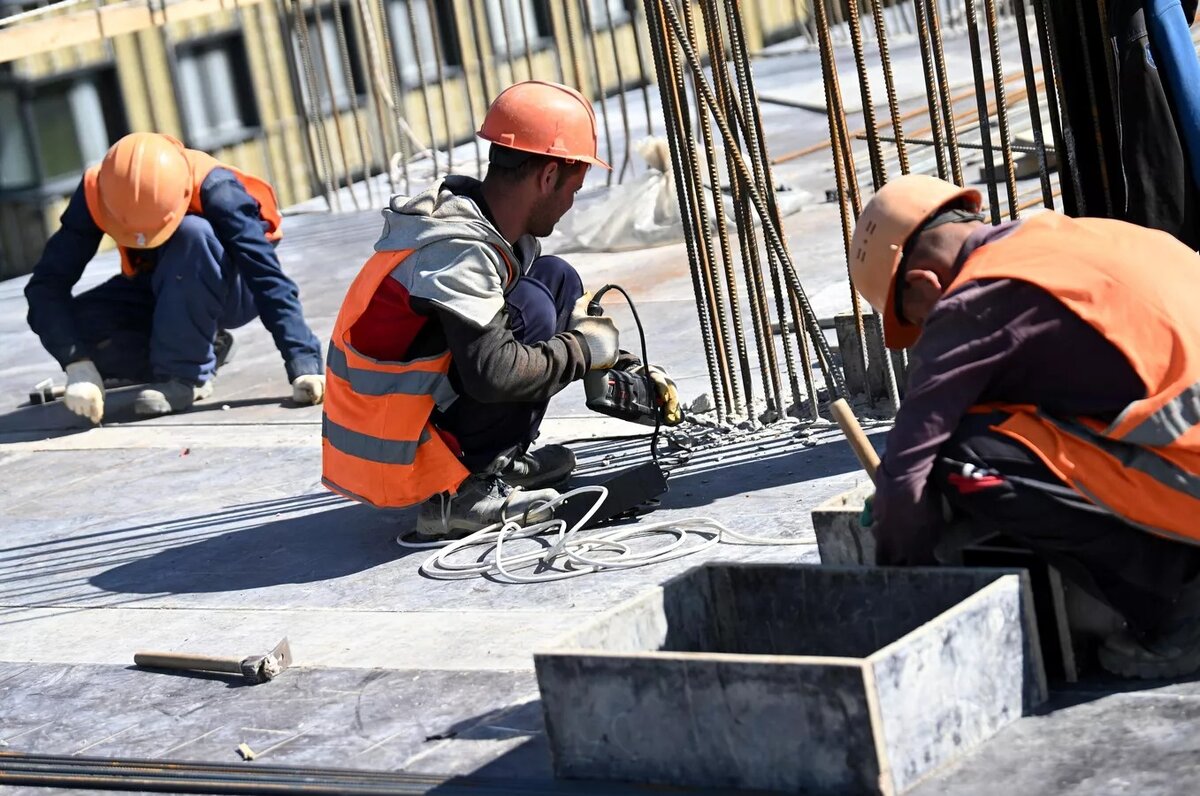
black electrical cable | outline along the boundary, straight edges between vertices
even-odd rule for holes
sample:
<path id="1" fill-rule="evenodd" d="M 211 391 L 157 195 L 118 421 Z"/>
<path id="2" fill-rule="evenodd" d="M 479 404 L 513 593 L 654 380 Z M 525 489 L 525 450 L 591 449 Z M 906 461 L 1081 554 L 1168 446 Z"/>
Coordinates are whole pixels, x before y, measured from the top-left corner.
<path id="1" fill-rule="evenodd" d="M 603 296 L 610 290 L 616 290 L 623 295 L 630 309 L 637 328 L 640 342 L 643 372 L 642 376 L 645 380 L 650 395 L 657 396 L 657 389 L 650 375 L 650 365 L 644 329 L 634 302 L 632 298 L 624 288 L 615 284 L 607 284 L 598 290 L 588 304 L 588 315 L 599 315 L 601 311 L 600 302 Z M 661 428 L 661 412 L 655 412 L 655 426 L 650 438 L 650 453 L 655 465 L 660 466 L 657 444 Z"/>

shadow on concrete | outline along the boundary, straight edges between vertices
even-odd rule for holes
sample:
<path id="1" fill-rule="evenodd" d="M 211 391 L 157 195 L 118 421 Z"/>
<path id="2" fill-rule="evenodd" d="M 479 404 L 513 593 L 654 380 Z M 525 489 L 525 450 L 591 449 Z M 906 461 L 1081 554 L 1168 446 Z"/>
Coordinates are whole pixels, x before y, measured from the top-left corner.
<path id="1" fill-rule="evenodd" d="M 180 670 L 132 665 L 124 667 L 126 671 L 142 673 L 148 673 L 190 680 L 201 680 L 225 683 L 227 688 L 233 689 L 247 687 L 251 685 L 239 675 L 229 673 L 209 672 L 194 670 Z"/>
<path id="2" fill-rule="evenodd" d="M 90 578 L 89 585 L 111 592 L 131 594 L 167 594 L 227 592 L 289 584 L 330 580 L 358 573 L 405 556 L 410 553 L 393 543 L 400 514 L 386 515 L 368 507 L 337 499 L 332 504 L 322 499 L 323 510 L 259 522 L 264 512 L 252 512 L 250 521 L 235 508 L 213 518 L 193 518 L 190 528 L 206 536 L 196 543 L 169 546 L 149 556 L 138 556 Z"/>

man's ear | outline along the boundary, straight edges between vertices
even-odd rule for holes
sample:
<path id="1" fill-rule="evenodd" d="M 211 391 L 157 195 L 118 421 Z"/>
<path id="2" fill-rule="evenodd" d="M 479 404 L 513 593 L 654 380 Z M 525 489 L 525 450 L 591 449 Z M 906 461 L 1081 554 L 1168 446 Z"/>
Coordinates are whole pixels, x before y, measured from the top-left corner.
<path id="1" fill-rule="evenodd" d="M 553 192 L 557 185 L 560 165 L 552 159 L 539 172 L 539 191 L 543 194 L 547 194 Z"/>
<path id="2" fill-rule="evenodd" d="M 938 276 L 934 271 L 918 268 L 911 268 L 906 271 L 904 277 L 906 285 L 918 289 L 924 286 L 927 286 L 940 293 L 942 289 L 942 285 Z"/>

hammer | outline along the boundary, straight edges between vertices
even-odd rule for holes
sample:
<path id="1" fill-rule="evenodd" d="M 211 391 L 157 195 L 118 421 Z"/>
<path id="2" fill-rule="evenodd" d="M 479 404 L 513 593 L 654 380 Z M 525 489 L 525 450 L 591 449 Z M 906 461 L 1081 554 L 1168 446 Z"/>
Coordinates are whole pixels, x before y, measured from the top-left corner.
<path id="1" fill-rule="evenodd" d="M 285 637 L 270 651 L 262 655 L 253 655 L 243 658 L 204 656 L 169 652 L 143 651 L 135 653 L 134 662 L 137 666 L 163 669 L 231 673 L 240 675 L 247 684 L 258 684 L 272 679 L 290 666 L 292 659 L 288 641 Z"/>

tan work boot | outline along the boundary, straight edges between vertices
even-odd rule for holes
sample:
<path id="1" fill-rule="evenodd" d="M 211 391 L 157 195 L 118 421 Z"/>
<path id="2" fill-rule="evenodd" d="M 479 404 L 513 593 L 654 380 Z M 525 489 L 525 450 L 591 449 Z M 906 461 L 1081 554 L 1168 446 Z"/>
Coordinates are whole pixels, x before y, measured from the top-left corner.
<path id="1" fill-rule="evenodd" d="M 554 513 L 544 506 L 560 495 L 553 489 L 525 490 L 508 484 L 496 474 L 471 474 L 461 485 L 456 495 L 450 497 L 444 493 L 427 500 L 420 508 L 415 529 L 418 536 L 425 540 L 448 540 L 461 538 L 489 526 L 511 519 L 523 525 L 529 525 L 550 519 Z"/>

